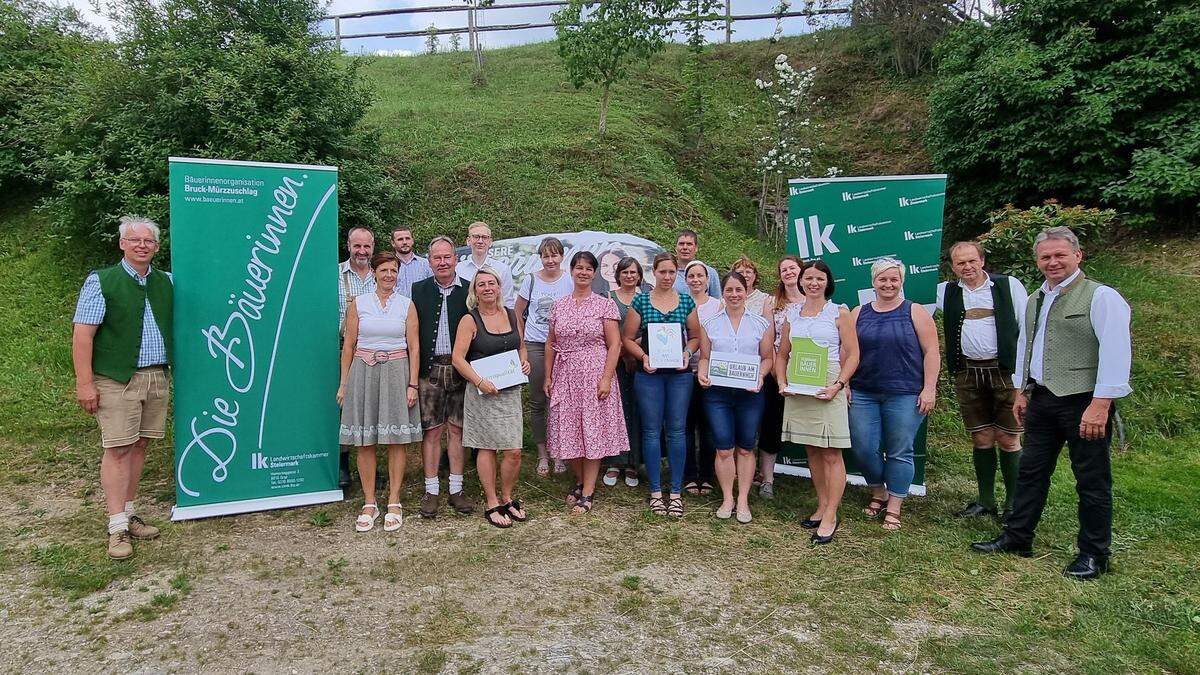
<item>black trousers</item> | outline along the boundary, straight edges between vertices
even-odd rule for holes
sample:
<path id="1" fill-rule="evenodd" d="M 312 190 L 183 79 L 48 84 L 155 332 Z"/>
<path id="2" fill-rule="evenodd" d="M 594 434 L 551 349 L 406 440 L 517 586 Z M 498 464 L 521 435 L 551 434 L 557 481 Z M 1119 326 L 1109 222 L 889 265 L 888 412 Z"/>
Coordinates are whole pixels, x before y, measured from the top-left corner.
<path id="1" fill-rule="evenodd" d="M 1078 516 L 1080 528 L 1077 541 L 1080 553 L 1098 556 L 1110 555 L 1112 519 L 1112 485 L 1110 451 L 1114 405 L 1110 410 L 1104 437 L 1098 440 L 1084 440 L 1079 435 L 1079 425 L 1083 413 L 1093 399 L 1090 393 L 1058 397 L 1044 387 L 1036 386 L 1031 393 L 1025 417 L 1024 451 L 1021 457 L 1013 512 L 1006 524 L 1007 534 L 1017 543 L 1031 543 L 1046 502 L 1051 481 L 1062 446 L 1067 445 L 1078 496 Z"/>
<path id="2" fill-rule="evenodd" d="M 708 482 L 712 483 L 715 479 L 715 448 L 704 410 L 703 402 L 704 390 L 697 382 L 693 388 L 687 416 L 685 429 L 687 448 L 684 475 L 685 481 Z"/>

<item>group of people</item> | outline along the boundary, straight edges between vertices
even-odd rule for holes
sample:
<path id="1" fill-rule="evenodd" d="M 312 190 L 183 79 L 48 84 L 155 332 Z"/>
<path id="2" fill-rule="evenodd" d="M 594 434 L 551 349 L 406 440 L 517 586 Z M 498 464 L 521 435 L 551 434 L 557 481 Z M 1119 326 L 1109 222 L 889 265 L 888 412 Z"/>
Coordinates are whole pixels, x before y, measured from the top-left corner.
<path id="1" fill-rule="evenodd" d="M 584 250 L 565 260 L 563 242 L 548 236 L 537 247 L 542 266 L 515 286 L 510 267 L 489 255 L 493 234 L 485 222 L 468 227 L 469 257 L 458 262 L 454 240 L 442 235 L 429 242 L 427 259 L 415 254 L 412 230 L 399 226 L 392 234 L 392 251 L 375 252 L 373 233 L 359 227 L 348 232 L 348 259 L 338 268 L 341 330 L 341 481 L 349 485 L 349 451 L 354 451 L 365 500 L 354 529 L 399 529 L 404 521 L 400 496 L 408 444 L 421 442 L 424 482 L 419 515 L 433 519 L 440 511 L 442 440 L 448 465 L 447 504 L 462 514 L 476 509 L 463 490 L 466 448 L 472 448 L 486 505 L 482 517 L 493 526 L 506 529 L 530 517 L 515 491 L 524 441 L 522 386 L 496 386 L 519 370 L 528 382 L 530 428 L 541 475 L 570 470 L 575 479 L 565 501 L 574 514 L 592 510 L 597 483 L 638 485 L 644 470 L 650 512 L 672 518 L 684 515 L 683 495 L 721 491 L 715 517 L 751 522 L 750 491 L 757 483 L 761 498 L 772 498 L 775 457 L 784 441 L 805 446 L 816 497 L 816 506 L 801 522 L 817 545 L 834 540 L 846 479 L 843 453 L 849 449 L 872 494 L 862 513 L 897 531 L 914 474 L 914 438 L 934 406 L 943 355 L 931 313 L 904 297 L 905 265 L 883 258 L 870 268 L 874 299 L 853 309 L 833 302 L 835 274 L 824 261 L 785 256 L 778 262 L 775 292 L 763 292 L 756 263 L 742 256 L 724 276 L 697 259 L 698 236 L 688 229 L 678 234 L 674 253 L 659 253 L 646 270 L 631 256 L 611 262 L 612 291 L 596 293 L 602 262 Z M 1130 393 L 1129 307 L 1117 292 L 1082 275 L 1079 241 L 1060 226 L 1040 233 L 1033 253 L 1046 282 L 1029 297 L 1018 279 L 984 271 L 984 250 L 977 242 L 958 242 L 948 251 L 956 281 L 938 285 L 937 305 L 945 321 L 945 359 L 972 443 L 978 495 L 959 517 L 1000 516 L 1005 527 L 997 539 L 972 545 L 978 551 L 1029 554 L 1058 453 L 1068 445 L 1080 495 L 1080 554 L 1065 573 L 1084 580 L 1106 572 L 1111 536 L 1111 471 L 1108 458 L 1114 400 Z M 158 245 L 158 227 L 145 219 L 127 218 L 120 223 L 122 262 L 88 276 L 76 309 L 73 348 L 79 402 L 99 420 L 105 450 L 100 472 L 109 516 L 109 555 L 118 559 L 132 555 L 131 539 L 157 537 L 158 531 L 132 513 L 147 439 L 163 437 L 171 343 L 171 276 L 150 266 Z M 801 393 L 789 384 L 788 369 L 797 337 L 820 346 L 827 356 L 824 386 Z M 709 365 L 716 353 L 757 365 L 757 381 L 736 387 L 714 381 Z M 681 335 L 679 364 L 652 363 L 650 337 L 654 324 L 678 324 L 668 335 Z M 386 446 L 388 480 L 385 510 L 376 503 L 376 448 Z M 482 363 L 514 354 L 512 371 L 500 376 Z M 997 466 L 1006 488 L 1003 509 L 994 497 Z"/>

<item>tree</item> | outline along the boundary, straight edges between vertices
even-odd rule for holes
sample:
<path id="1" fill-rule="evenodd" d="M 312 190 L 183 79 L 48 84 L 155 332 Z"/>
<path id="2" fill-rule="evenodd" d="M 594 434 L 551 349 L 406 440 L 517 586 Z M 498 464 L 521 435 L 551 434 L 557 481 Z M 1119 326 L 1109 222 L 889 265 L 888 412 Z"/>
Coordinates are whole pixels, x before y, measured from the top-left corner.
<path id="1" fill-rule="evenodd" d="M 431 24 L 426 30 L 426 38 L 425 42 L 426 52 L 429 54 L 434 54 L 438 52 L 440 44 L 439 43 L 438 30 L 435 24 Z"/>
<path id="2" fill-rule="evenodd" d="M 891 48 L 891 61 L 897 73 L 907 76 L 914 76 L 929 68 L 935 44 L 944 35 L 960 20 L 952 10 L 953 2 L 949 0 L 852 0 L 851 13 L 853 24 L 864 26 L 877 26 L 886 31 Z"/>
<path id="3" fill-rule="evenodd" d="M 40 111 L 40 122 L 31 132 L 47 147 L 41 167 L 52 187 L 48 204 L 57 220 L 79 235 L 109 237 L 116 217 L 133 211 L 167 223 L 167 156 L 178 155 L 337 165 L 339 169 L 339 213 L 342 224 L 383 228 L 383 215 L 400 207 L 399 185 L 386 165 L 375 134 L 360 124 L 374 98 L 354 62 L 344 63 L 334 45 L 312 30 L 324 12 L 316 0 L 122 0 L 111 17 L 117 29 L 112 55 L 83 63 L 79 75 Z"/>
<path id="4" fill-rule="evenodd" d="M 703 54 L 706 44 L 705 30 L 716 30 L 725 20 L 717 15 L 717 10 L 724 7 L 726 0 L 683 0 L 687 18 L 684 29 L 687 36 L 688 54 L 682 66 L 682 78 L 686 86 L 683 107 L 688 129 L 697 147 L 703 142 L 706 127 L 707 103 L 705 92 L 707 81 L 704 65 Z"/>
<path id="5" fill-rule="evenodd" d="M 936 167 L 950 174 L 949 205 L 960 221 L 977 228 L 989 211 L 1009 202 L 1022 208 L 1053 197 L 1064 203 L 1113 206 L 1147 223 L 1195 223 L 1200 209 L 1200 7 L 1192 0 L 1024 0 L 1012 4 L 989 26 L 969 21 L 952 31 L 937 48 L 938 78 L 929 98 L 930 124 L 926 141 Z"/>
<path id="6" fill-rule="evenodd" d="M 460 33 L 454 32 L 456 33 L 451 33 L 448 41 L 450 51 L 455 52 L 461 51 L 461 37 Z"/>
<path id="7" fill-rule="evenodd" d="M 577 89 L 590 82 L 599 84 L 602 89 L 598 138 L 604 139 L 611 84 L 626 77 L 629 65 L 636 60 L 647 59 L 663 49 L 670 30 L 666 18 L 678 5 L 678 0 L 602 0 L 585 14 L 588 0 L 571 0 L 570 4 L 553 15 L 558 43 L 558 50 L 569 79 Z"/>

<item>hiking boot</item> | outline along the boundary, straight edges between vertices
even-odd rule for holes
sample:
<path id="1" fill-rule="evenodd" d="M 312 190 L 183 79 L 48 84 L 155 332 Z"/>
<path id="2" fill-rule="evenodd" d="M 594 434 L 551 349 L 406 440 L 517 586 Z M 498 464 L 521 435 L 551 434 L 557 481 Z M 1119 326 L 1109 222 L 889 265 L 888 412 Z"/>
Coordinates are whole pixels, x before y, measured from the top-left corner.
<path id="1" fill-rule="evenodd" d="M 440 501 L 438 495 L 426 492 L 421 499 L 419 512 L 422 517 L 428 519 L 436 518 L 440 509 Z"/>
<path id="2" fill-rule="evenodd" d="M 110 558 L 116 560 L 121 560 L 126 559 L 132 556 L 134 552 L 130 538 L 130 534 L 128 530 L 122 530 L 115 533 L 110 533 L 107 553 Z"/>
<path id="3" fill-rule="evenodd" d="M 139 516 L 130 516 L 129 520 L 128 529 L 129 534 L 133 539 L 142 540 L 149 540 L 157 538 L 160 533 L 159 528 L 145 523 Z"/>
<path id="4" fill-rule="evenodd" d="M 448 501 L 452 508 L 459 513 L 464 514 L 472 513 L 474 509 L 474 505 L 466 496 L 464 492 L 460 490 L 459 492 L 449 494 Z"/>

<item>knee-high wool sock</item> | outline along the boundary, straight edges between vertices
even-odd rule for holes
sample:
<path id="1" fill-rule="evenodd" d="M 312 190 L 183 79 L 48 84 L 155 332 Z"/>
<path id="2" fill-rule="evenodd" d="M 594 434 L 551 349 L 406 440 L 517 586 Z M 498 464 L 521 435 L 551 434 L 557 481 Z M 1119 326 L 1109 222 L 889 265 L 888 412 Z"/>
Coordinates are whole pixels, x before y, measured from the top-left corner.
<path id="1" fill-rule="evenodd" d="M 996 448 L 992 447 L 986 448 L 974 448 L 973 453 L 973 461 L 978 487 L 978 503 L 986 508 L 994 509 L 996 505 L 994 492 L 995 486 L 995 476 L 997 468 Z"/>

